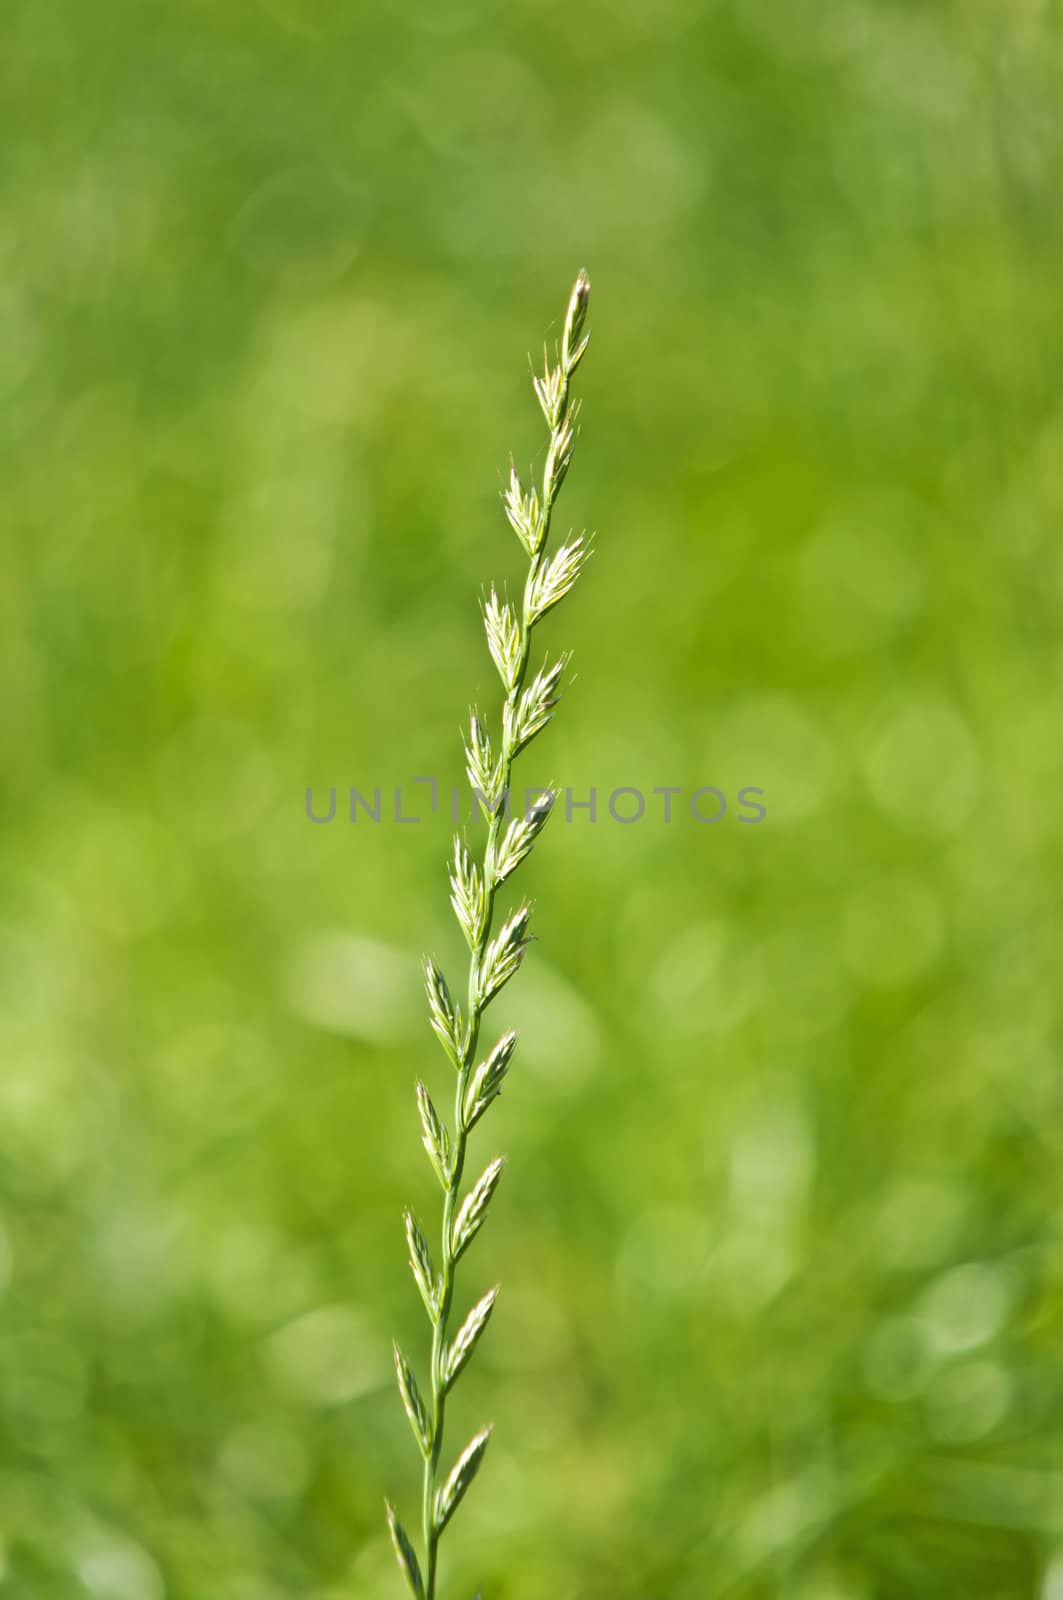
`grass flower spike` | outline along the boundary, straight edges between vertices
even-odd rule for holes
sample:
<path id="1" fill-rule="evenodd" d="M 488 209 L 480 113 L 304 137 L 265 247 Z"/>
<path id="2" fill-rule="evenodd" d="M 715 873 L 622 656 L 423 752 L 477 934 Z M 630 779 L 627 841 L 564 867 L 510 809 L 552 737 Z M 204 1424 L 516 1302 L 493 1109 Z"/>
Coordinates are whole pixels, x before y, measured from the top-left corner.
<path id="1" fill-rule="evenodd" d="M 495 932 L 495 903 L 498 890 L 528 856 L 551 813 L 553 796 L 543 795 L 522 815 L 509 820 L 508 796 L 514 759 L 549 722 L 557 705 L 565 658 L 542 664 L 528 679 L 533 627 L 572 589 L 586 561 L 585 539 L 574 537 L 551 554 L 548 549 L 553 509 L 571 462 L 577 432 L 578 406 L 570 401 L 570 383 L 587 348 L 588 278 L 581 272 L 572 291 L 556 362 L 544 353 L 544 370 L 532 382 L 550 434 L 541 486 L 525 487 L 513 469 L 504 496 L 505 512 L 529 562 L 520 613 L 491 589 L 482 609 L 488 648 L 500 678 L 504 697 L 497 749 L 481 716 L 472 712 L 465 753 L 468 778 L 477 804 L 488 819 L 482 862 L 475 860 L 462 838 L 456 839 L 450 881 L 452 906 L 471 953 L 464 1013 L 434 960 L 424 965 L 430 1022 L 455 1072 L 452 1125 L 448 1127 L 423 1083 L 417 1083 L 417 1097 L 424 1147 L 443 1194 L 438 1271 L 421 1226 L 409 1210 L 405 1219 L 410 1266 L 432 1329 L 429 1379 L 423 1391 L 402 1350 L 394 1348 L 400 1394 L 423 1464 L 421 1525 L 423 1562 L 389 1502 L 388 1523 L 400 1567 L 415 1600 L 437 1600 L 440 1538 L 480 1469 L 490 1440 L 490 1428 L 481 1429 L 463 1448 L 445 1479 L 441 1474 L 447 1396 L 487 1328 L 499 1290 L 490 1288 L 451 1333 L 456 1267 L 483 1225 L 502 1176 L 503 1161 L 494 1158 L 469 1187 L 464 1184 L 469 1135 L 504 1087 L 517 1039 L 511 1031 L 481 1050 L 481 1031 L 487 1007 L 520 968 L 529 939 L 530 908 L 523 904 L 503 917 Z"/>

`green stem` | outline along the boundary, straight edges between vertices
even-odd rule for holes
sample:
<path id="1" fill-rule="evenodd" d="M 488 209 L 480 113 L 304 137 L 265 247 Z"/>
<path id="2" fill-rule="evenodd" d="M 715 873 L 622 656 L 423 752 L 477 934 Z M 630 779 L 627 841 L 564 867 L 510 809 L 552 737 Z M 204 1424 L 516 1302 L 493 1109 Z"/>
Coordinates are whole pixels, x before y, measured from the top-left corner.
<path id="1" fill-rule="evenodd" d="M 477 1052 L 482 1015 L 478 992 L 481 963 L 491 935 L 497 884 L 494 873 L 498 844 L 505 816 L 515 754 L 509 732 L 527 672 L 533 624 L 529 618 L 530 596 L 547 550 L 554 497 L 551 484 L 544 479 L 542 509 L 543 533 L 535 553 L 531 558 L 522 601 L 519 663 L 514 682 L 506 698 L 503 722 L 501 793 L 490 819 L 482 866 L 486 903 L 481 934 L 470 960 L 467 1004 L 469 1021 L 467 1039 L 457 1077 L 454 1111 L 454 1149 L 444 1200 L 441 1244 L 441 1273 L 438 1309 L 433 1329 L 431 1358 L 432 1446 L 424 1461 L 422 1506 L 426 1600 L 436 1600 L 439 1535 L 435 1514 L 438 1472 L 444 1433 L 446 1398 L 444 1371 L 449 1316 L 453 1297 L 456 1262 L 452 1254 L 452 1230 L 465 1162 L 468 1135 L 464 1123 L 464 1097 Z M 551 445 L 566 416 L 570 371 L 563 367 L 563 381 L 557 408 L 551 422 Z"/>
<path id="2" fill-rule="evenodd" d="M 478 1046 L 482 1010 L 477 1000 L 480 966 L 491 935 L 497 885 L 489 869 L 495 858 L 505 807 L 501 796 L 490 818 L 483 864 L 486 904 L 482 933 L 470 961 L 468 992 L 469 1035 L 457 1078 L 454 1111 L 455 1145 L 444 1201 L 441 1247 L 442 1269 L 439 1310 L 433 1331 L 431 1359 L 432 1411 L 432 1446 L 424 1464 L 422 1513 L 426 1563 L 426 1600 L 435 1600 L 439 1536 L 435 1521 L 435 1497 L 444 1429 L 446 1397 L 443 1371 L 449 1315 L 453 1296 L 455 1263 L 452 1254 L 452 1227 L 463 1173 L 468 1136 L 464 1124 L 464 1097 Z M 514 707 L 525 681 L 532 629 L 528 621 L 527 588 L 521 618 L 521 650 L 519 671 L 506 703 Z M 503 735 L 502 756 L 502 795 L 509 790 L 514 753 L 507 733 Z M 529 585 L 541 562 L 546 536 L 530 568 Z"/>

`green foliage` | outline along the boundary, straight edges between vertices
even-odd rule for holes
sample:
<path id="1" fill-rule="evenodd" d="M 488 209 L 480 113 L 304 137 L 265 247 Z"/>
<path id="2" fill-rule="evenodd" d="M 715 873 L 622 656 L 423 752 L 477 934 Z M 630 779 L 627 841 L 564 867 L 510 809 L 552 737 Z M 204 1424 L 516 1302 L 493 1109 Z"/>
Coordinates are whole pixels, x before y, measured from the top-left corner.
<path id="1" fill-rule="evenodd" d="M 1060 18 L 1045 0 L 675 0 L 386 7 L 370 0 L 6 0 L 0 186 L 0 1595 L 5 1600 L 396 1600 L 401 1590 L 379 1496 L 410 1491 L 418 1463 L 393 1393 L 391 1335 L 418 1369 L 423 1310 L 396 1260 L 396 1219 L 415 1201 L 437 1273 L 436 1191 L 409 1102 L 419 1075 L 449 1121 L 427 1047 L 416 961 L 426 948 L 452 976 L 469 955 L 439 882 L 463 766 L 454 721 L 472 694 L 493 736 L 479 788 L 492 792 L 498 686 L 476 612 L 485 577 L 515 609 L 539 522 L 523 351 L 564 333 L 554 295 L 580 259 L 595 269 L 595 346 L 579 380 L 593 424 L 564 490 L 566 521 L 599 529 L 593 569 L 542 627 L 553 657 L 576 642 L 574 692 L 526 759 L 527 783 L 597 792 L 597 821 L 564 796 L 513 886 L 531 900 L 537 943 L 491 1010 L 477 1063 L 511 1031 L 521 1043 L 474 1139 L 508 1156 L 488 1224 L 461 1263 L 452 1332 L 496 1277 L 504 1290 L 450 1397 L 444 1473 L 484 1420 L 496 1425 L 484 1467 L 445 1537 L 447 1600 L 496 1600 L 1057 1600 L 1061 1577 L 1060 999 L 1059 634 L 1063 506 Z M 648 797 L 642 822 L 616 824 L 608 797 L 629 784 Z M 727 796 L 715 827 L 690 815 L 699 785 Z M 741 822 L 740 787 L 763 787 L 766 821 Z M 478 861 L 488 823 L 461 818 Z"/>

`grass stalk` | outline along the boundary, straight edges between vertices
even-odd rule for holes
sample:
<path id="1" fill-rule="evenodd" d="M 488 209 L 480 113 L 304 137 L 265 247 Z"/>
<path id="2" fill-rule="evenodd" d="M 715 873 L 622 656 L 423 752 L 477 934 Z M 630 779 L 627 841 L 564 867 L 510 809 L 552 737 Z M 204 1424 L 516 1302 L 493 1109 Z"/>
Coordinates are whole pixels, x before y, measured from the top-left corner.
<path id="1" fill-rule="evenodd" d="M 436 1600 L 441 1536 L 481 1465 L 491 1433 L 486 1427 L 471 1439 L 445 1481 L 440 1479 L 447 1396 L 488 1325 L 498 1287 L 481 1297 L 452 1339 L 450 1334 L 457 1263 L 481 1227 L 501 1176 L 502 1160 L 493 1160 L 462 1199 L 469 1134 L 501 1091 L 517 1038 L 508 1032 L 478 1061 L 483 1020 L 490 1003 L 519 968 L 528 942 L 529 907 L 524 904 L 494 931 L 497 892 L 532 849 L 549 816 L 554 796 L 544 795 L 522 815 L 511 816 L 508 801 L 514 761 L 553 717 L 565 659 L 544 664 L 528 682 L 533 629 L 574 585 L 587 558 L 587 544 L 581 535 L 550 553 L 551 520 L 575 445 L 578 406 L 570 401 L 570 384 L 587 348 L 588 278 L 581 272 L 572 291 L 556 361 L 544 352 L 544 371 L 532 381 L 550 435 L 540 487 L 525 488 L 513 468 L 505 494 L 506 516 L 529 558 L 519 614 L 492 589 L 483 606 L 488 647 L 503 684 L 504 696 L 497 753 L 475 709 L 471 714 L 465 760 L 474 798 L 489 818 L 482 860 L 474 861 L 461 837 L 456 838 L 451 876 L 452 904 L 470 951 L 464 1013 L 434 961 L 426 960 L 425 973 L 431 1023 L 456 1073 L 452 1135 L 422 1082 L 417 1090 L 424 1144 L 444 1194 L 438 1274 L 419 1223 L 409 1210 L 405 1219 L 410 1265 L 432 1327 L 428 1401 L 424 1399 L 404 1354 L 394 1347 L 400 1392 L 423 1459 L 421 1527 L 424 1567 L 390 1502 L 386 1510 L 398 1561 L 415 1600 Z"/>

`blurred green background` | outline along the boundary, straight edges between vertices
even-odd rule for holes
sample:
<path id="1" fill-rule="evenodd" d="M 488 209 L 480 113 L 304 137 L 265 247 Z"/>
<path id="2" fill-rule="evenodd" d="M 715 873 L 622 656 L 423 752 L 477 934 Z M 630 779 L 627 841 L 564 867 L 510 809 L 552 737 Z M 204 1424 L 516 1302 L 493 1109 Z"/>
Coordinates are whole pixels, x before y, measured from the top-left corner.
<path id="1" fill-rule="evenodd" d="M 574 787 L 762 786 L 766 823 L 643 820 L 553 823 L 525 874 L 541 938 L 497 1018 L 525 1029 L 510 1089 L 476 1138 L 478 1155 L 509 1154 L 508 1177 L 461 1281 L 468 1296 L 504 1280 L 495 1322 L 453 1404 L 453 1446 L 493 1418 L 489 1463 L 445 1543 L 447 1600 L 871 1600 L 1063 1597 L 1060 918 L 1063 109 L 1057 0 L 628 0 L 390 7 L 368 0 L 6 0 L 0 162 L 0 738 L 3 774 L 0 840 L 0 1595 L 37 1600 L 395 1600 L 402 1591 L 382 1522 L 385 1492 L 414 1521 L 418 1471 L 390 1369 L 393 1332 L 424 1362 L 423 1320 L 403 1262 L 402 1205 L 438 1217 L 411 1096 L 416 1075 L 448 1090 L 420 995 L 421 951 L 461 970 L 445 885 L 449 824 L 345 823 L 345 788 L 460 780 L 459 720 L 471 698 L 496 708 L 476 594 L 522 570 L 498 497 L 509 453 L 530 464 L 543 441 L 525 361 L 559 325 L 576 268 L 594 278 L 583 436 L 559 519 L 598 531 L 590 572 L 548 631 L 575 652 L 573 689 L 525 775 Z M 307 785 L 341 791 L 334 825 L 306 821 Z"/>

